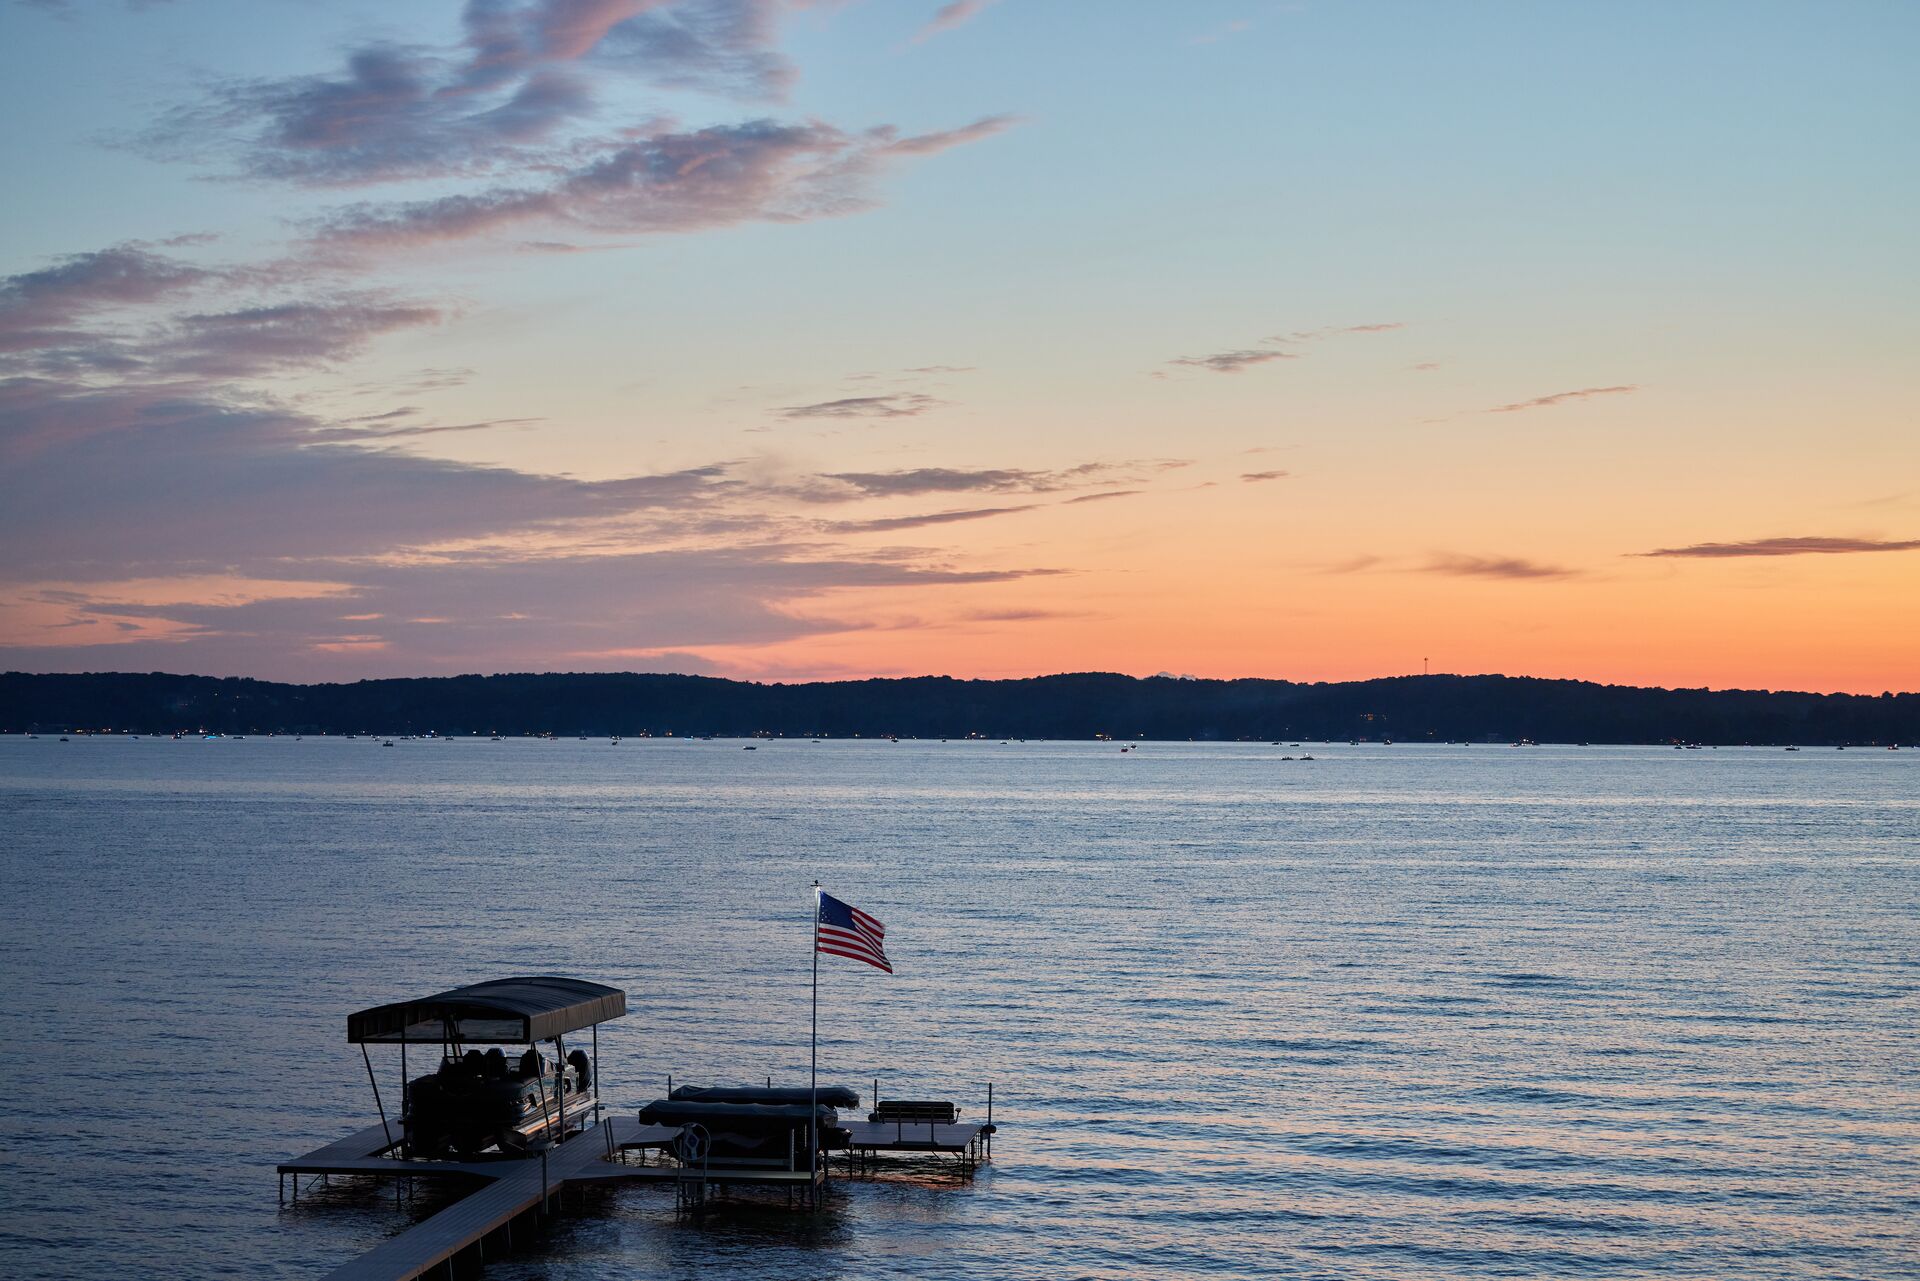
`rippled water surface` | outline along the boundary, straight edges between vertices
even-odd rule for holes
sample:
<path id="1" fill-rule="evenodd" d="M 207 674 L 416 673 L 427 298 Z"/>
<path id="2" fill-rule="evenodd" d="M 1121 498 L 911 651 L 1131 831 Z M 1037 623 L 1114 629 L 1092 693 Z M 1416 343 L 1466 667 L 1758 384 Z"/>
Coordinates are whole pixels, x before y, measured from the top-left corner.
<path id="1" fill-rule="evenodd" d="M 430 1209 L 348 1181 L 280 1209 L 272 1164 L 375 1119 L 359 1054 L 344 1042 L 345 1014 L 363 1006 L 497 973 L 568 972 L 626 987 L 631 1015 L 601 1031 L 607 1097 L 634 1106 L 679 1081 L 805 1081 L 811 879 L 887 921 L 896 976 L 831 959 L 822 966 L 823 1080 L 982 1107 L 994 1082 L 997 1162 L 967 1186 L 928 1166 L 837 1190 L 818 1218 L 749 1208 L 682 1225 L 664 1189 L 593 1196 L 541 1245 L 487 1271 L 498 1278 L 1231 1277 L 1915 1277 L 1920 1261 L 1920 752 L 1359 746 L 1294 748 L 1247 745 L 771 742 L 439 741 L 0 739 L 0 971 L 11 1069 L 0 1131 L 0 1275 L 308 1277 L 346 1260 Z"/>

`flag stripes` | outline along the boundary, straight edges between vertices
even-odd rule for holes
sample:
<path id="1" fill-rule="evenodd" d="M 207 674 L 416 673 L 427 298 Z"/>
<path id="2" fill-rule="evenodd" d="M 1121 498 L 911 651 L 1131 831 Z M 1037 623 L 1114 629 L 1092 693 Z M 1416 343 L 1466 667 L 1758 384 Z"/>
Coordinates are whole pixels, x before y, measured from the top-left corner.
<path id="1" fill-rule="evenodd" d="M 820 890 L 815 939 L 817 952 L 861 961 L 889 973 L 894 971 L 884 952 L 885 927 L 879 920 Z"/>

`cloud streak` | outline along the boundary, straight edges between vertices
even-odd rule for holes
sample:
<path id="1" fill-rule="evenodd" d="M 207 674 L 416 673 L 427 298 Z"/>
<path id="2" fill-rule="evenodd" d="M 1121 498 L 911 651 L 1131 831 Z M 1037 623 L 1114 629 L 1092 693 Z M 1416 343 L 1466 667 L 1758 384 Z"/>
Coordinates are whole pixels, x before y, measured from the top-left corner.
<path id="1" fill-rule="evenodd" d="M 1635 553 L 1640 557 L 1713 559 L 1871 553 L 1920 550 L 1920 539 L 1905 540 L 1820 536 L 1767 538 L 1727 543 L 1704 543 Z"/>
<path id="2" fill-rule="evenodd" d="M 1455 554 L 1439 555 L 1422 567 L 1421 572 L 1448 576 L 1523 581 L 1542 581 L 1572 578 L 1579 575 L 1579 571 L 1518 557 L 1486 557 Z"/>
<path id="3" fill-rule="evenodd" d="M 762 120 L 690 131 L 660 131 L 620 144 L 541 187 L 503 187 L 418 201 L 355 205 L 335 213 L 315 228 L 310 247 L 323 256 L 414 248 L 468 240 L 533 224 L 562 226 L 579 233 L 632 235 L 712 229 L 756 221 L 796 222 L 847 215 L 873 207 L 872 179 L 903 157 L 927 155 L 996 133 L 1010 122 L 994 116 L 953 131 L 904 136 L 886 126 L 851 134 L 818 122 L 799 125 Z"/>
<path id="4" fill-rule="evenodd" d="M 823 474 L 820 479 L 837 483 L 843 489 L 810 495 L 819 501 L 849 496 L 898 497 L 937 493 L 971 492 L 994 493 L 1049 493 L 1080 486 L 1113 483 L 1115 479 L 1170 470 L 1187 465 L 1183 459 L 1127 462 L 1091 462 L 1064 469 L 1042 470 L 1009 468 L 973 469 L 930 467 L 883 472 L 844 472 Z"/>
<path id="5" fill-rule="evenodd" d="M 1554 406 L 1573 401 L 1603 396 L 1630 394 L 1639 390 L 1638 385 L 1616 385 L 1587 388 L 1551 394 L 1495 407 L 1485 412 L 1492 413 L 1510 413 Z"/>
<path id="6" fill-rule="evenodd" d="M 880 532 L 887 532 L 971 521 L 1034 510 L 1040 504 L 1019 504 L 1006 506 L 953 510 L 926 514 L 858 520 L 830 522 L 823 526 L 827 531 L 844 534 Z"/>
<path id="7" fill-rule="evenodd" d="M 1216 373 L 1236 374 L 1254 366 L 1276 361 L 1298 359 L 1296 354 L 1276 350 L 1242 349 L 1203 356 L 1178 358 L 1168 361 L 1170 365 L 1200 368 Z"/>
<path id="8" fill-rule="evenodd" d="M 998 0 L 951 0 L 941 5 L 913 37 L 914 43 L 922 43 L 938 35 L 958 28 L 970 22 Z"/>
<path id="9" fill-rule="evenodd" d="M 891 418 L 914 417 L 943 406 L 948 403 L 920 393 L 903 393 L 879 396 L 846 398 L 810 404 L 782 407 L 781 417 L 789 419 L 836 418 Z"/>

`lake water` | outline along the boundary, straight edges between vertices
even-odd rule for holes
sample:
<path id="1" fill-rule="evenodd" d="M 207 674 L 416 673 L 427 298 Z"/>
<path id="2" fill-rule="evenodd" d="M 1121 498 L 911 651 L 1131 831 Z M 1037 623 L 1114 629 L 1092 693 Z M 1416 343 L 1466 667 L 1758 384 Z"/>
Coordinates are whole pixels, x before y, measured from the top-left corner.
<path id="1" fill-rule="evenodd" d="M 565 972 L 625 987 L 630 1016 L 601 1030 L 605 1092 L 626 1109 L 678 1082 L 806 1081 L 811 881 L 884 919 L 898 974 L 822 958 L 822 1080 L 895 1096 L 955 1098 L 975 1117 L 994 1082 L 997 1161 L 967 1185 L 925 1169 L 837 1188 L 820 1216 L 749 1210 L 676 1223 L 670 1191 L 638 1187 L 596 1196 L 539 1245 L 487 1270 L 496 1278 L 1465 1277 L 1920 1277 L 1920 751 L 1445 747 L 827 742 L 479 741 L 50 739 L 0 739 L 0 992 L 12 1069 L 0 1133 L 0 1273 L 10 1277 L 311 1276 L 351 1257 L 433 1207 L 345 1181 L 281 1209 L 272 1164 L 376 1119 L 348 1011 L 500 973 Z M 397 1061 L 379 1054 L 383 1090 L 397 1088 Z"/>

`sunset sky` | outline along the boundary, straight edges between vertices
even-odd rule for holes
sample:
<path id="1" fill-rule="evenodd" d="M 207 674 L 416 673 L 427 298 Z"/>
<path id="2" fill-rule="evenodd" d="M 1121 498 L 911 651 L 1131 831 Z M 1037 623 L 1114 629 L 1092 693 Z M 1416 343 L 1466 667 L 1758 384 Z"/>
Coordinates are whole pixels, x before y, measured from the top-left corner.
<path id="1" fill-rule="evenodd" d="M 1920 7 L 1909 0 L 1779 3 L 1130 0 L 477 0 L 38 1 L 0 7 L 5 208 L 0 257 L 0 669 L 171 671 L 301 680 L 525 670 L 680 670 L 764 679 L 1099 670 L 1332 680 L 1421 671 L 1503 672 L 1635 683 L 1869 691 L 1920 688 L 1920 76 Z"/>

